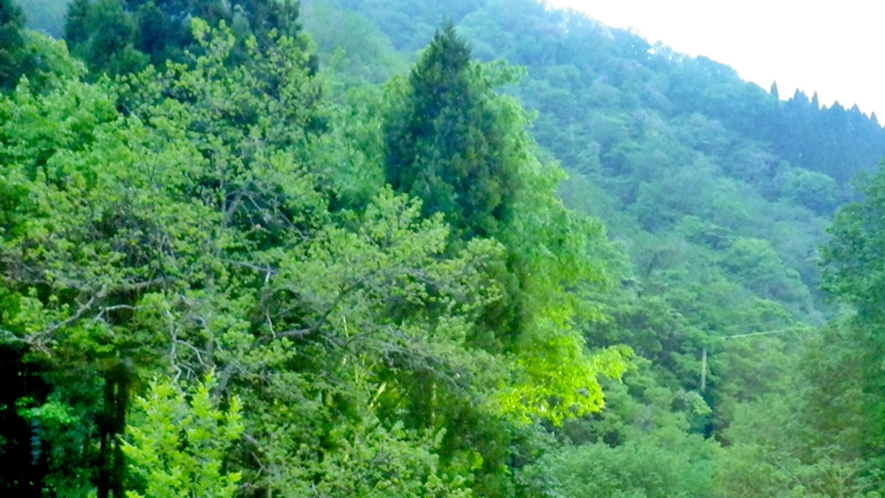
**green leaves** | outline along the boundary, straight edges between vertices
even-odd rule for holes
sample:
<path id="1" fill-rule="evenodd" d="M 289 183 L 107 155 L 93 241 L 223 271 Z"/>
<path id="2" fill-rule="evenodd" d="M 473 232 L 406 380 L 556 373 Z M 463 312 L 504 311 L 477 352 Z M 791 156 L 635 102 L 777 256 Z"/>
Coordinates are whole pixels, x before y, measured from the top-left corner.
<path id="1" fill-rule="evenodd" d="M 716 447 L 705 443 L 699 436 L 669 435 L 655 435 L 614 447 L 601 443 L 566 448 L 546 461 L 551 476 L 559 482 L 559 490 L 562 496 L 601 496 L 622 498 L 633 497 L 677 497 L 710 496 L 717 492 L 710 475 L 711 456 L 716 455 Z"/>
<path id="2" fill-rule="evenodd" d="M 496 268 L 493 275 L 503 290 L 502 300 L 485 305 L 482 320 L 492 338 L 478 332 L 476 345 L 508 352 L 513 384 L 494 396 L 503 412 L 525 422 L 540 417 L 558 425 L 567 417 L 598 411 L 602 406 L 602 394 L 596 375 L 618 377 L 625 367 L 623 350 L 611 351 L 591 360 L 585 353 L 583 340 L 572 326 L 601 317 L 597 308 L 587 302 L 589 295 L 606 279 L 590 252 L 604 237 L 600 224 L 567 211 L 555 197 L 555 186 L 562 176 L 556 167 L 542 165 L 531 150 L 532 142 L 524 129 L 528 122 L 525 112 L 513 100 L 492 94 L 492 87 L 513 81 L 517 72 L 497 64 L 481 66 L 470 61 L 470 50 L 449 25 L 443 26 L 410 74 L 405 103 L 394 111 L 386 126 L 388 180 L 396 188 L 424 199 L 424 214 L 441 213 L 456 229 L 456 236 L 467 239 L 478 236 L 494 237 L 506 248 L 506 268 Z"/>
<path id="3" fill-rule="evenodd" d="M 510 124 L 497 113 L 491 88 L 481 70 L 470 58 L 470 48 L 456 34 L 452 25 L 446 25 L 437 33 L 421 59 L 411 71 L 406 99 L 394 112 L 385 127 L 387 150 L 387 179 L 396 190 L 420 197 L 424 202 L 424 215 L 442 212 L 463 238 L 495 236 L 510 213 L 510 202 L 519 186 L 518 161 L 505 135 Z"/>
<path id="4" fill-rule="evenodd" d="M 464 477 L 447 475 L 440 470 L 439 457 L 436 453 L 441 445 L 445 430 L 441 430 L 435 434 L 429 430 L 418 433 L 404 430 L 402 422 L 387 429 L 379 421 L 370 419 L 334 436 L 341 437 L 341 443 L 338 449 L 317 465 L 317 471 L 325 477 L 313 492 L 320 496 L 337 496 L 348 495 L 380 498 L 385 496 L 434 497 L 465 497 L 473 496 Z"/>
<path id="5" fill-rule="evenodd" d="M 226 410 L 220 410 L 211 394 L 215 378 L 210 374 L 189 393 L 170 380 L 152 382 L 148 395 L 136 399 L 135 421 L 127 427 L 127 442 L 122 446 L 135 478 L 144 482 L 144 494 L 134 491 L 127 491 L 127 498 L 142 498 L 210 497 L 229 498 L 234 496 L 241 478 L 239 473 L 223 472 L 224 460 L 230 445 L 240 437 L 244 428 L 239 401 L 235 396 Z"/>
<path id="6" fill-rule="evenodd" d="M 199 52 L 200 33 L 191 31 L 189 20 L 196 19 L 212 27 L 229 26 L 236 32 L 238 39 L 231 63 L 243 63 L 249 56 L 248 50 L 260 44 L 263 49 L 274 45 L 277 36 L 292 37 L 302 49 L 307 43 L 298 33 L 299 29 L 297 22 L 298 6 L 292 1 L 244 0 L 225 2 L 214 0 L 193 4 L 159 1 L 144 2 L 129 0 L 76 0 L 70 4 L 65 26 L 65 39 L 74 52 L 84 59 L 95 74 L 124 75 L 142 70 L 150 63 L 161 68 L 168 60 L 178 64 L 187 61 L 191 52 Z M 315 66 L 315 61 L 303 60 L 303 67 Z"/>
<path id="7" fill-rule="evenodd" d="M 45 365 L 47 390 L 21 399 L 21 414 L 45 422 L 50 447 L 47 479 L 59 494 L 87 495 L 94 481 L 97 492 L 143 496 L 229 496 L 242 490 L 253 494 L 399 496 L 513 495 L 517 490 L 514 472 L 536 457 L 537 427 L 521 422 L 552 423 L 600 411 L 604 403 L 600 377 L 620 378 L 630 353 L 625 347 L 588 352 L 579 328 L 602 317 L 596 298 L 609 277 L 597 253 L 612 253 L 600 223 L 568 211 L 554 196 L 561 171 L 536 159 L 524 112 L 514 100 L 494 95 L 492 86 L 511 81 L 519 71 L 497 64 L 478 66 L 451 33 L 440 38 L 428 63 L 415 73 L 401 138 L 422 151 L 411 158 L 432 194 L 383 186 L 382 93 L 352 91 L 340 105 L 325 100 L 300 39 L 269 30 L 261 38 L 241 37 L 242 24 L 228 28 L 193 19 L 194 55 L 187 60 L 92 84 L 80 82 L 76 65 L 61 62 L 44 75 L 45 94 L 24 83 L 0 102 L 0 323 L 3 341 L 17 343 Z M 71 7 L 102 27 L 84 34 L 82 49 L 110 46 L 105 63 L 123 68 L 133 28 L 130 12 L 107 0 L 96 7 L 78 1 Z M 394 82 L 383 89 L 394 102 L 404 89 Z M 433 106 L 429 120 L 408 112 Z M 128 458 L 130 480 L 124 479 L 123 454 Z M 437 100 L 436 86 L 449 92 Z"/>
<path id="8" fill-rule="evenodd" d="M 882 215 L 885 208 L 885 176 L 880 168 L 879 173 L 859 177 L 857 182 L 859 190 L 864 197 L 862 201 L 846 205 L 838 211 L 829 232 L 832 237 L 829 243 L 823 246 L 821 251 L 824 288 L 840 299 L 855 306 L 859 312 L 875 320 L 881 319 L 880 297 L 885 287 L 885 266 L 880 255 L 885 245 L 885 231 L 881 225 Z"/>
<path id="9" fill-rule="evenodd" d="M 0 0 L 0 88 L 7 90 L 15 87 L 19 78 L 24 71 L 28 63 L 23 34 L 24 18 L 21 8 L 15 0 Z"/>
<path id="10" fill-rule="evenodd" d="M 585 351 L 583 340 L 574 333 L 558 331 L 551 323 L 547 329 L 541 329 L 545 335 L 528 339 L 528 343 L 520 348 L 516 361 L 516 372 L 514 384 L 502 393 L 500 400 L 504 413 L 515 417 L 525 424 L 539 418 L 547 420 L 555 426 L 561 426 L 564 420 L 600 411 L 604 405 L 603 391 L 599 381 L 600 377 L 619 380 L 627 368 L 627 361 L 633 352 L 625 346 L 600 351 L 589 357 Z"/>

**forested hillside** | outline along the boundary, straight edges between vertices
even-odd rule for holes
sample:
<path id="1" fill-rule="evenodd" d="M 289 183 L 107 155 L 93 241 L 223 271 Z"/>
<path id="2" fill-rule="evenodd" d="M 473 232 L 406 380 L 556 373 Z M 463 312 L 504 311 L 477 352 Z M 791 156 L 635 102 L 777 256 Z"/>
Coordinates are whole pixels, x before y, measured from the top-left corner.
<path id="1" fill-rule="evenodd" d="M 881 477 L 885 407 L 881 361 L 885 174 L 875 169 L 885 150 L 885 132 L 874 117 L 797 92 L 790 100 L 741 80 L 731 68 L 702 57 L 690 58 L 572 12 L 550 10 L 534 0 L 302 0 L 179 1 L 175 0 L 0 0 L 0 372 L 0 494 L 15 496 L 262 496 L 608 496 L 613 497 L 878 496 L 885 491 Z"/>

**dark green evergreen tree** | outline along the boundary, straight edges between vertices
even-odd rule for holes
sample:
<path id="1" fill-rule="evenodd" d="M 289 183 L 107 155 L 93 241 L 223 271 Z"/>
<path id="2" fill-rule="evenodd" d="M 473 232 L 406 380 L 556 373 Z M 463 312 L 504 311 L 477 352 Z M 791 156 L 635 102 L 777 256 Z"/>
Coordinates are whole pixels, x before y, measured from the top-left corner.
<path id="1" fill-rule="evenodd" d="M 25 54 L 24 49 L 24 42 L 21 31 L 24 25 L 24 17 L 20 7 L 15 0 L 0 0 L 0 88 L 7 89 L 15 86 L 24 71 Z"/>
<path id="2" fill-rule="evenodd" d="M 144 55 L 135 50 L 133 43 L 133 39 L 135 32 L 135 23 L 123 8 L 120 0 L 96 0 L 92 5 L 86 17 L 86 28 L 87 37 L 83 44 L 78 46 L 71 43 L 74 53 L 82 57 L 96 73 L 107 72 L 111 74 L 120 74 L 137 71 L 145 66 L 147 62 Z"/>
<path id="3" fill-rule="evenodd" d="M 270 34 L 292 36 L 299 35 L 298 4 L 292 1 L 260 0 L 209 0 L 199 2 L 176 0 L 75 0 L 69 7 L 65 28 L 65 38 L 74 53 L 83 58 L 96 73 L 108 72 L 112 74 L 132 72 L 148 62 L 161 66 L 167 59 L 179 62 L 186 61 L 185 51 L 200 51 L 199 45 L 192 36 L 190 22 L 194 18 L 204 19 L 212 26 L 217 26 L 222 22 L 232 28 L 240 40 L 240 45 L 231 55 L 232 61 L 240 63 L 246 60 L 245 38 L 254 34 L 263 48 L 271 44 Z M 307 64 L 315 72 L 317 64 L 315 58 L 309 58 Z"/>
<path id="4" fill-rule="evenodd" d="M 152 0 L 139 7 L 136 18 L 138 23 L 134 47 L 150 56 L 153 64 L 160 64 L 171 56 L 167 50 L 167 46 L 174 45 L 170 39 L 173 34 L 167 18 Z"/>
<path id="5" fill-rule="evenodd" d="M 89 36 L 87 21 L 87 17 L 91 7 L 91 0 L 73 0 L 68 6 L 64 29 L 64 38 L 70 47 L 75 47 L 85 42 Z"/>
<path id="6" fill-rule="evenodd" d="M 444 213 L 447 219 L 464 238 L 495 235 L 501 221 L 506 218 L 514 194 L 518 187 L 517 173 L 499 152 L 505 148 L 505 137 L 490 106 L 490 99 L 494 94 L 488 84 L 476 77 L 476 68 L 472 65 L 470 48 L 456 33 L 452 24 L 448 23 L 438 30 L 423 56 L 410 73 L 407 103 L 388 123 L 386 131 L 387 155 L 387 178 L 396 190 L 416 195 L 424 200 L 424 214 Z"/>

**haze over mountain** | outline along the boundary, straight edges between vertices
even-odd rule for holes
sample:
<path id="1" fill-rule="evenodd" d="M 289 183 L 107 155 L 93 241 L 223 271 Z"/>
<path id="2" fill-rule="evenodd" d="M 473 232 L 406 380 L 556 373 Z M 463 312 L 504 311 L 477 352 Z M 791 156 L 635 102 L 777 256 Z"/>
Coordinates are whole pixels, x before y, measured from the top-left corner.
<path id="1" fill-rule="evenodd" d="M 789 97 L 797 87 L 809 94 L 819 92 L 821 104 L 830 107 L 836 100 L 848 108 L 856 104 L 867 114 L 877 111 L 881 115 L 885 107 L 885 96 L 881 90 L 885 83 L 885 74 L 866 62 L 875 55 L 880 39 L 877 21 L 885 13 L 879 5 L 859 0 L 799 7 L 796 3 L 753 0 L 738 2 L 706 2 L 698 0 L 678 0 L 667 2 L 632 0 L 613 2 L 594 0 L 551 0 L 550 5 L 573 8 L 614 27 L 634 30 L 652 43 L 659 41 L 679 52 L 694 56 L 703 55 L 734 67 L 743 78 L 767 88 L 776 80 L 784 96 Z"/>

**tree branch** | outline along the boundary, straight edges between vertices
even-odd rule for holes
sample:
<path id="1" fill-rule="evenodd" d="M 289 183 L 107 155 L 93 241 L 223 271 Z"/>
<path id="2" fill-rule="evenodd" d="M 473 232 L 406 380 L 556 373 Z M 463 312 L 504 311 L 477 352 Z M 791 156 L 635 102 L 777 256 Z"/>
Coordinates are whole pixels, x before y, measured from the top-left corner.
<path id="1" fill-rule="evenodd" d="M 84 318 L 91 310 L 95 309 L 97 303 L 115 292 L 128 292 L 141 290 L 161 285 L 166 282 L 162 279 L 156 279 L 148 281 L 135 283 L 128 283 L 109 288 L 106 284 L 86 302 L 82 305 L 69 317 L 29 336 L 25 341 L 30 345 L 47 354 L 49 353 L 45 345 L 53 334 L 59 330 L 75 324 Z M 101 308 L 95 319 L 100 320 L 102 315 L 107 311 L 119 309 L 137 309 L 124 304 Z"/>

